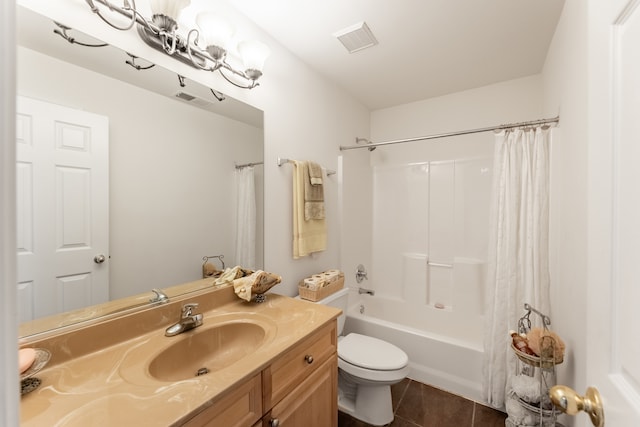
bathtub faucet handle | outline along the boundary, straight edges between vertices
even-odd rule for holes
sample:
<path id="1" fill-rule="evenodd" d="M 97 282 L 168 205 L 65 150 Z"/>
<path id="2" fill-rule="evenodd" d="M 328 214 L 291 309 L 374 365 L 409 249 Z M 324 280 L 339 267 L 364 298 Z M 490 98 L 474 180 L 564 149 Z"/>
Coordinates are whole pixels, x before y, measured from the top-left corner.
<path id="1" fill-rule="evenodd" d="M 361 283 L 364 279 L 368 280 L 367 273 L 363 265 L 359 264 L 357 267 L 356 274 L 356 281 L 357 283 Z"/>

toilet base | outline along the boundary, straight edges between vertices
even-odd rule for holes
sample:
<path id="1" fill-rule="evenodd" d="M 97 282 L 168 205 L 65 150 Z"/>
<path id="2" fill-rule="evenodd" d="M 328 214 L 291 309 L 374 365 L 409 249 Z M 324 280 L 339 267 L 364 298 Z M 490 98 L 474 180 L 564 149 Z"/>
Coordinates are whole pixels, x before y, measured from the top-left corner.
<path id="1" fill-rule="evenodd" d="M 383 426 L 391 423 L 394 418 L 392 406 L 391 390 L 389 385 L 378 385 L 374 386 L 358 385 L 354 400 L 339 392 L 338 407 L 340 411 L 366 423 L 376 426 Z"/>

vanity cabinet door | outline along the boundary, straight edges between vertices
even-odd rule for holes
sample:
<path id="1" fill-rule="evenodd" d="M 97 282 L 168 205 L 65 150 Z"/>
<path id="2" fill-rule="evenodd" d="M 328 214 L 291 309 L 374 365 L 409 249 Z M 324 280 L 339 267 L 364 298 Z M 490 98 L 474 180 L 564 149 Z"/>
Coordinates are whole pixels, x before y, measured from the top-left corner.
<path id="1" fill-rule="evenodd" d="M 318 367 L 331 357 L 336 358 L 337 348 L 337 322 L 333 321 L 320 329 L 309 337 L 303 340 L 282 356 L 274 361 L 265 371 L 264 382 L 265 410 L 267 410 L 284 398 L 306 378 L 315 372 Z"/>
<path id="2" fill-rule="evenodd" d="M 337 354 L 335 353 L 319 367 L 305 380 L 273 407 L 270 413 L 263 418 L 263 427 L 337 427 L 338 410 L 337 405 Z"/>
<path id="3" fill-rule="evenodd" d="M 202 411 L 185 423 L 184 425 L 190 427 L 251 427 L 262 418 L 262 390 L 261 374 L 258 374 L 241 385 L 233 388 L 231 392 Z"/>

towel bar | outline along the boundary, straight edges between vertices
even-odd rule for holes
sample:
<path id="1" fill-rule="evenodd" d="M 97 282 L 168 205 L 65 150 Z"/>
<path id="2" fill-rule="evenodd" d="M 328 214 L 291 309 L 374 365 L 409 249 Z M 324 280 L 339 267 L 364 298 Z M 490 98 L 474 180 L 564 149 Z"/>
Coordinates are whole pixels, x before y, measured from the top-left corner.
<path id="1" fill-rule="evenodd" d="M 293 163 L 294 162 L 292 159 L 277 157 L 277 164 L 280 168 L 283 164 L 289 163 Z M 328 177 L 329 176 L 336 174 L 336 171 L 332 170 L 326 169 L 326 173 Z"/>

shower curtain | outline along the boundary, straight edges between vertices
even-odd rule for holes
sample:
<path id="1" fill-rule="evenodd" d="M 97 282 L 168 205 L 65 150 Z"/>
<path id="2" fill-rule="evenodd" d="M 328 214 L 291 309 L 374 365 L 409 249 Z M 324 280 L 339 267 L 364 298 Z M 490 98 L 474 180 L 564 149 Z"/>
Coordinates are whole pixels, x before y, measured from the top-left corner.
<path id="1" fill-rule="evenodd" d="M 515 374 L 515 358 L 509 344 L 511 339 L 507 332 L 511 329 L 517 329 L 517 321 L 524 313 L 523 304 L 527 302 L 544 313 L 549 313 L 548 230 L 550 128 L 504 130 L 495 136 L 493 189 L 493 200 L 491 209 L 487 280 L 488 288 L 485 311 L 484 360 L 484 397 L 489 404 L 498 408 L 503 406 L 510 375 Z"/>
<path id="2" fill-rule="evenodd" d="M 236 218 L 237 222 L 236 227 L 236 245 L 235 264 L 250 269 L 255 269 L 256 212 L 254 167 L 248 166 L 242 168 L 237 171 L 237 201 Z"/>

